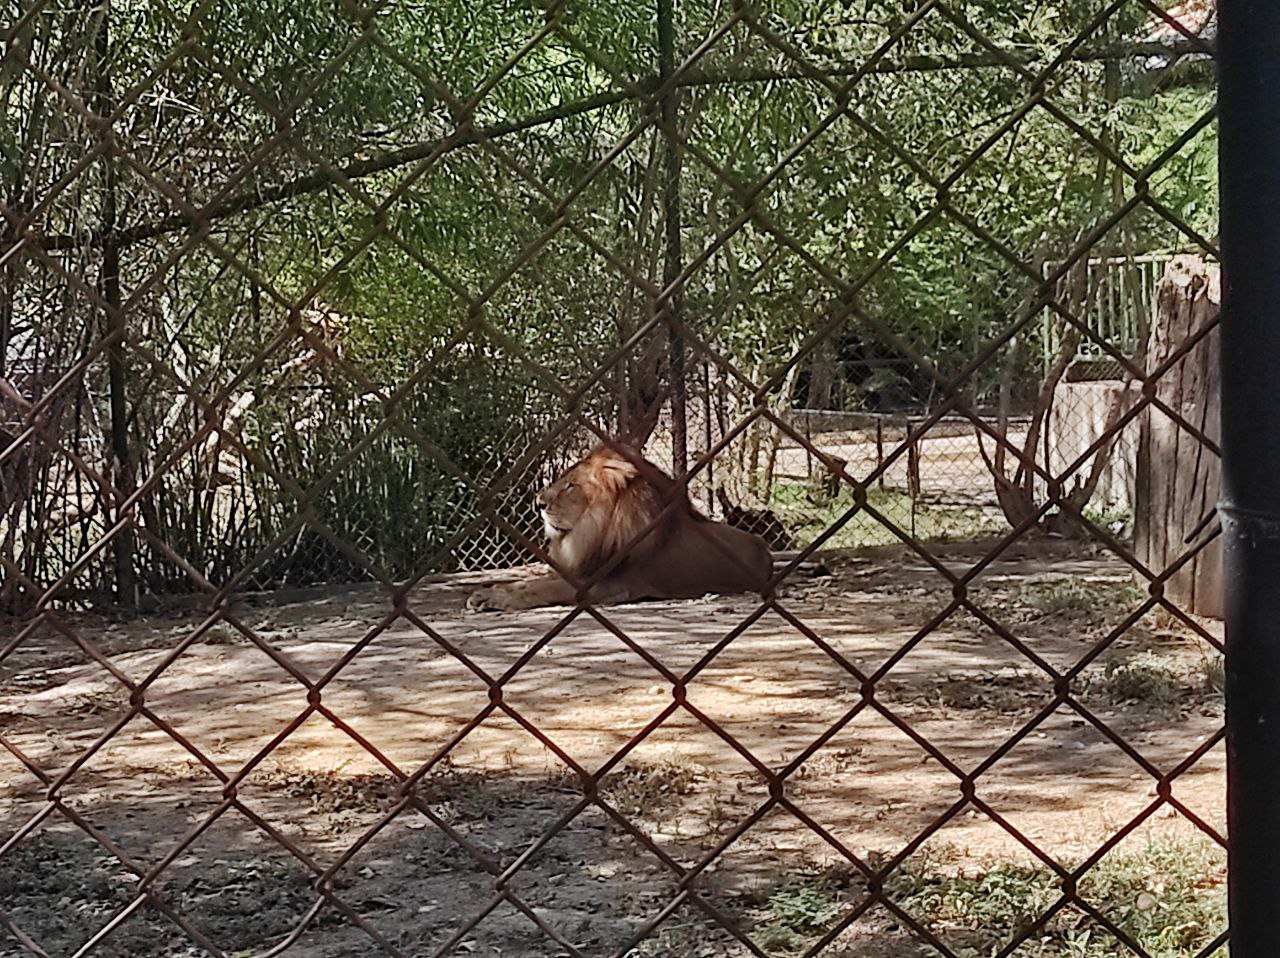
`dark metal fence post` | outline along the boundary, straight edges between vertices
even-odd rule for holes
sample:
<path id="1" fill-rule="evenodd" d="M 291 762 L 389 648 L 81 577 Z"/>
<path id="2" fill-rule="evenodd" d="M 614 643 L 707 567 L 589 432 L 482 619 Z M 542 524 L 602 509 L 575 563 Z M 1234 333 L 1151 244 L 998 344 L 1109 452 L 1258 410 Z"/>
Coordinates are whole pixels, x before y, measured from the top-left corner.
<path id="1" fill-rule="evenodd" d="M 1223 524 L 1225 538 L 1227 659 L 1226 670 L 1230 921 L 1232 958 L 1273 958 L 1280 953 L 1280 5 L 1273 0 L 1222 0 L 1219 9 L 1221 236 L 1224 280 L 1221 351 L 1222 374 Z"/>

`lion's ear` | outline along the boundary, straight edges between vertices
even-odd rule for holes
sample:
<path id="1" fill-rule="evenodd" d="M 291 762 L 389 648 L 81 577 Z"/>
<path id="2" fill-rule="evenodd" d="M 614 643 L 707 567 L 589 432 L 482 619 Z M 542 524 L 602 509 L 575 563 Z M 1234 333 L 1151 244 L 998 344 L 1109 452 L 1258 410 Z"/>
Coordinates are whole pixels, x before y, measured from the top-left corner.
<path id="1" fill-rule="evenodd" d="M 598 480 L 603 484 L 615 490 L 620 490 L 626 487 L 638 474 L 637 468 L 631 461 L 617 454 L 606 453 L 597 460 L 596 467 Z"/>

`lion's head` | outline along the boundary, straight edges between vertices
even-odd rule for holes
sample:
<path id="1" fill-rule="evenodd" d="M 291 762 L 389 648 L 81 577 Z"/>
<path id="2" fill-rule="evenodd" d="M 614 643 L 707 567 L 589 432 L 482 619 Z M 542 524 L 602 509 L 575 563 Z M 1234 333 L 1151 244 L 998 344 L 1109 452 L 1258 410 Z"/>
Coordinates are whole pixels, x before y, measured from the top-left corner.
<path id="1" fill-rule="evenodd" d="M 651 550 L 661 539 L 661 528 L 650 533 L 638 542 L 634 541 L 663 511 L 673 495 L 683 500 L 677 509 L 687 508 L 687 500 L 670 478 L 630 450 L 616 444 L 598 447 L 538 494 L 537 499 L 550 545 L 550 556 L 564 568 L 578 574 L 588 574 L 626 547 L 636 554 Z"/>

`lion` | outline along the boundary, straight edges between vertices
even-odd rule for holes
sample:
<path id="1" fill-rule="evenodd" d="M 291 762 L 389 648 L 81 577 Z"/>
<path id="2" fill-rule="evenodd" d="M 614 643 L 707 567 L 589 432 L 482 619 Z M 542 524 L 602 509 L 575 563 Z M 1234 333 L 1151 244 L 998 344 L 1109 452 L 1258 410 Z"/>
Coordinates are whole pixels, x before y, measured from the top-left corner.
<path id="1" fill-rule="evenodd" d="M 772 576 L 772 558 L 768 544 L 761 537 L 708 518 L 694 508 L 684 487 L 632 449 L 615 442 L 599 446 L 536 496 L 549 542 L 548 554 L 556 566 L 580 581 L 590 579 L 616 559 L 590 586 L 582 600 L 597 605 L 645 600 L 694 598 L 709 594 L 765 592 Z M 554 571 L 518 583 L 487 587 L 473 594 L 466 604 L 473 609 L 511 610 L 579 603 L 579 588 Z"/>

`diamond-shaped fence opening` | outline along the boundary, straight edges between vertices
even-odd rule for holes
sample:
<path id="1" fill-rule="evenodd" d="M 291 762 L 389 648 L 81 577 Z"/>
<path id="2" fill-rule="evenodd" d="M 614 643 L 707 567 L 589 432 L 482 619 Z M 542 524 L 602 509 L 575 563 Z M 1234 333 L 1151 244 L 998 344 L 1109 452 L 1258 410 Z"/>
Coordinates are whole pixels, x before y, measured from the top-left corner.
<path id="1" fill-rule="evenodd" d="M 1226 951 L 1222 571 L 1219 483 L 1216 12 L 1211 2 L 958 3 L 562 5 L 223 3 L 22 6 L 0 32 L 0 731 L 0 950 L 7 954 L 515 954 L 533 956 L 1207 956 Z M 616 446 L 564 476 L 602 440 Z"/>

